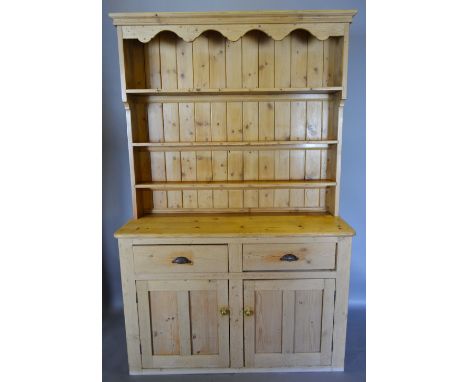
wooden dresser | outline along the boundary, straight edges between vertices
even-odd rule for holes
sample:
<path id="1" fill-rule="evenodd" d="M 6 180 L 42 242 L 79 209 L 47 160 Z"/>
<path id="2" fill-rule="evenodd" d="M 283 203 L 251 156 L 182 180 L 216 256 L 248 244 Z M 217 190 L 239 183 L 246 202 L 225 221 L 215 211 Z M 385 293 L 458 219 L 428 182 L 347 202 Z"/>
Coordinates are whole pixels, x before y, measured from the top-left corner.
<path id="1" fill-rule="evenodd" d="M 356 11 L 263 11 L 257 12 L 182 13 L 145 13 L 111 14 L 117 29 L 123 103 L 126 110 L 134 219 L 116 232 L 119 244 L 130 374 L 237 372 L 284 370 L 343 370 L 345 347 L 352 229 L 339 216 L 339 203 L 343 110 L 346 93 L 349 26 Z"/>

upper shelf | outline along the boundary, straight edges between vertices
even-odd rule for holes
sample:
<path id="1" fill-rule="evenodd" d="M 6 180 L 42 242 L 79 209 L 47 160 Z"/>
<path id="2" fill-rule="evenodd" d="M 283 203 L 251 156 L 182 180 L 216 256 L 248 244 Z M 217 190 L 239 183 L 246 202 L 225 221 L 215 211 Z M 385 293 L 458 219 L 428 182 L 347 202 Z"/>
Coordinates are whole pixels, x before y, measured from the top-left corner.
<path id="1" fill-rule="evenodd" d="M 127 89 L 125 93 L 135 95 L 160 95 L 167 96 L 190 95 L 198 94 L 199 95 L 213 95 L 217 94 L 230 95 L 240 95 L 244 94 L 253 95 L 289 94 L 329 94 L 339 92 L 343 90 L 343 87 L 339 86 L 333 86 L 331 87 L 299 88 L 241 88 L 237 89 L 231 88 L 215 88 L 211 89 L 207 88 L 169 89 Z"/>
<path id="2" fill-rule="evenodd" d="M 108 15 L 113 19 L 114 25 L 122 27 L 123 38 L 136 39 L 144 43 L 149 41 L 161 31 L 172 31 L 187 42 L 192 41 L 205 31 L 215 30 L 231 41 L 236 41 L 252 29 L 261 31 L 275 40 L 281 40 L 294 30 L 301 29 L 307 31 L 321 40 L 325 40 L 331 36 L 342 36 L 346 34 L 346 25 L 352 22 L 352 17 L 356 14 L 355 10 L 319 10 L 315 11 L 282 11 L 244 12 L 156 13 L 112 13 Z"/>

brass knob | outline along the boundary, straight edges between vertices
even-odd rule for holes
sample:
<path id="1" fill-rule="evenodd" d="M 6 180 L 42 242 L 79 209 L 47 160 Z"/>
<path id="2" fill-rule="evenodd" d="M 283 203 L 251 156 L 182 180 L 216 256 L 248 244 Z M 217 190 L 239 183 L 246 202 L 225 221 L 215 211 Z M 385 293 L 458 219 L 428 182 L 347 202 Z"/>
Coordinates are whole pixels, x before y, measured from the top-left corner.
<path id="1" fill-rule="evenodd" d="M 245 308 L 244 311 L 243 310 L 245 316 L 248 317 L 252 316 L 254 312 L 252 308 Z"/>
<path id="2" fill-rule="evenodd" d="M 230 311 L 231 310 L 227 307 L 221 307 L 220 310 L 220 314 L 223 316 L 229 315 Z"/>

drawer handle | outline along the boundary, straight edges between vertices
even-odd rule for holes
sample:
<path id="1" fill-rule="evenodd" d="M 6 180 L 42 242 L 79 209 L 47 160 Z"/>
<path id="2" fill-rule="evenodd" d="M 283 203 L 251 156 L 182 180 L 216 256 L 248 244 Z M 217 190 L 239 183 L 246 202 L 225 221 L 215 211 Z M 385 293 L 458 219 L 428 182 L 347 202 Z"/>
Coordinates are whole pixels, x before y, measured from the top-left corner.
<path id="1" fill-rule="evenodd" d="M 292 254 L 284 254 L 280 259 L 280 261 L 285 261 L 290 262 L 299 260 L 298 259 L 298 257 L 296 255 Z"/>
<path id="2" fill-rule="evenodd" d="M 182 256 L 180 257 L 176 257 L 172 262 L 172 263 L 177 264 L 193 264 L 191 263 L 193 262 L 186 257 Z"/>

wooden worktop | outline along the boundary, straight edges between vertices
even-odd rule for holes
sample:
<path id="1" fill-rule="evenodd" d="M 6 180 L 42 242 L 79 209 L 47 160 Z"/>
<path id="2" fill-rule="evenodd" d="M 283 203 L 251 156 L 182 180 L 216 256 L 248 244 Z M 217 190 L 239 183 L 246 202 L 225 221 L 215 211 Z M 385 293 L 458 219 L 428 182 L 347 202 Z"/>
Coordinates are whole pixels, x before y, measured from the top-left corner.
<path id="1" fill-rule="evenodd" d="M 352 236 L 356 233 L 345 221 L 338 217 L 330 215 L 296 214 L 261 214 L 251 215 L 225 214 L 187 215 L 173 214 L 171 215 L 150 215 L 130 221 L 115 233 L 115 237 L 119 238 L 140 237 L 241 237 L 272 236 Z"/>

